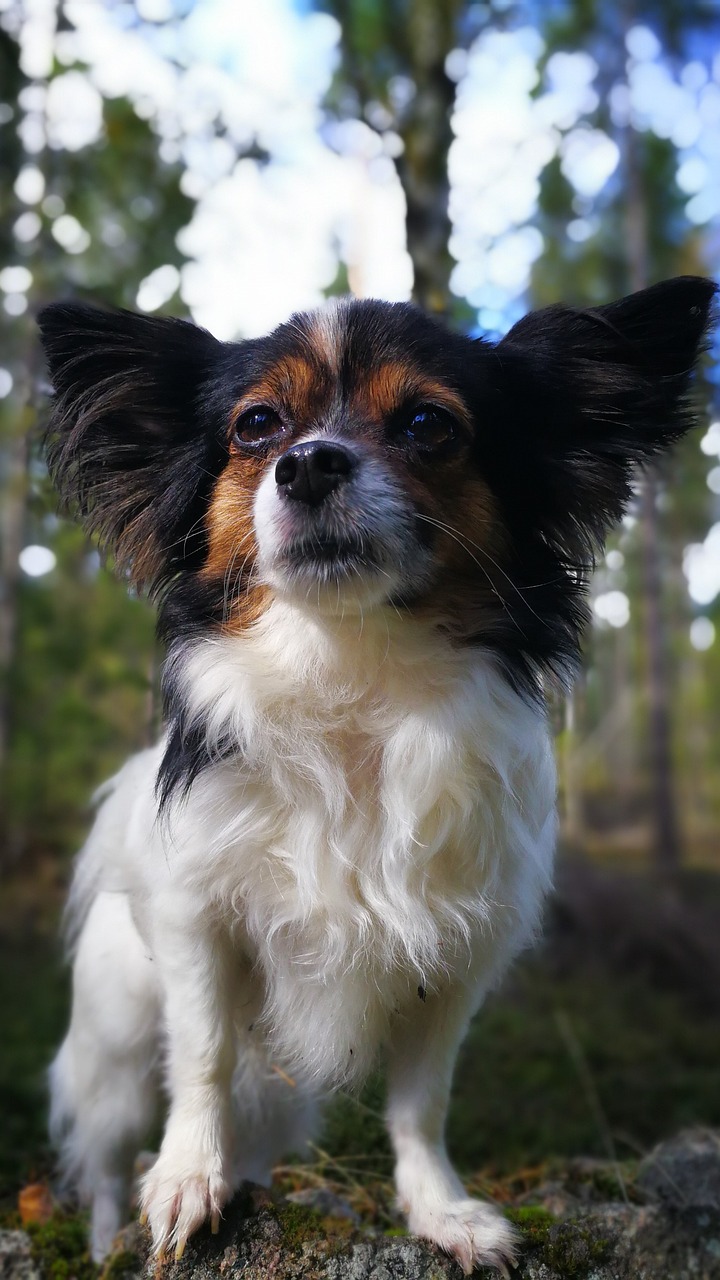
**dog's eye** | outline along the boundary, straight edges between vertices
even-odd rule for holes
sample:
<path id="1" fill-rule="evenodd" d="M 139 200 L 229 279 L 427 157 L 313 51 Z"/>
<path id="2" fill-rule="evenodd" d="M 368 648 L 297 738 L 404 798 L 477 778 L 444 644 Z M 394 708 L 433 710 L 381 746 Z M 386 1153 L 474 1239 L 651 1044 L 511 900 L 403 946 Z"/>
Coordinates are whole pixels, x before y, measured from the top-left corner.
<path id="1" fill-rule="evenodd" d="M 443 449 L 454 441 L 456 434 L 456 425 L 451 413 L 437 406 L 428 405 L 412 410 L 396 428 L 395 434 L 403 436 L 421 450 L 431 451 Z"/>
<path id="2" fill-rule="evenodd" d="M 277 412 L 271 408 L 264 406 L 258 406 L 244 412 L 237 420 L 234 430 L 234 440 L 243 445 L 251 445 L 264 443 L 280 434 L 283 428 L 282 422 Z"/>

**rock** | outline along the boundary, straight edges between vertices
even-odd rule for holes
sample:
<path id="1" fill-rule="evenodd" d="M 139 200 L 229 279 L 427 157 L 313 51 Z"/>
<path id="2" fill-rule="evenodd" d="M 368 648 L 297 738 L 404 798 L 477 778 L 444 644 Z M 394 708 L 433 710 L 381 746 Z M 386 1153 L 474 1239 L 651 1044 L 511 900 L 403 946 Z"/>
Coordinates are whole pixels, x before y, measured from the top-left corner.
<path id="1" fill-rule="evenodd" d="M 575 1218 L 567 1219 L 548 1228 L 536 1250 L 530 1242 L 518 1270 L 518 1280 L 669 1280 L 720 1280 L 720 1215 L 711 1215 L 701 1210 L 669 1212 L 658 1206 L 602 1205 Z"/>
<path id="2" fill-rule="evenodd" d="M 340 1280 L 461 1280 L 462 1270 L 441 1254 L 410 1237 L 364 1237 L 348 1218 L 323 1217 L 316 1210 L 270 1194 L 264 1189 L 246 1184 L 225 1209 L 219 1233 L 213 1237 L 205 1227 L 188 1242 L 181 1262 L 168 1262 L 162 1273 L 171 1280 L 210 1280 L 220 1276 L 228 1280 Z M 156 1263 L 150 1252 L 150 1239 L 146 1231 L 140 1253 L 143 1280 L 156 1280 Z"/>
<path id="3" fill-rule="evenodd" d="M 672 1138 L 657 1145 L 641 1164 L 636 1183 L 646 1196 L 665 1205 L 680 1208 L 691 1206 L 720 1212 L 720 1134 L 706 1129 L 685 1130 Z"/>
<path id="4" fill-rule="evenodd" d="M 506 1211 L 521 1231 L 525 1247 L 513 1280 L 720 1280 L 720 1134 L 698 1130 L 684 1133 L 656 1148 L 640 1167 L 593 1160 L 572 1160 L 553 1168 L 552 1177 Z M 119 1235 L 115 1252 L 96 1280 L 462 1280 L 461 1268 L 439 1251 L 412 1236 L 369 1234 L 348 1205 L 324 1189 L 286 1199 L 246 1183 L 227 1207 L 216 1237 L 205 1227 L 188 1242 L 183 1258 L 158 1267 L 146 1228 L 134 1224 Z M 94 1270 L 88 1262 L 84 1220 L 58 1215 L 46 1227 L 0 1232 L 0 1280 L 93 1280 Z M 476 1280 L 499 1280 L 495 1271 L 479 1268 Z"/>
<path id="5" fill-rule="evenodd" d="M 264 1190 L 246 1185 L 226 1209 L 219 1234 L 213 1237 L 205 1228 L 189 1241 L 181 1262 L 168 1261 L 161 1274 L 169 1280 L 346 1280 L 461 1280 L 461 1269 L 438 1250 L 413 1237 L 363 1236 L 348 1218 L 324 1216 L 304 1205 L 273 1196 Z M 516 1280 L 720 1280 L 720 1212 L 703 1207 L 574 1200 L 567 1217 L 557 1218 L 542 1204 L 526 1205 L 508 1212 L 524 1236 L 524 1251 L 515 1275 Z M 140 1244 L 141 1280 L 158 1280 L 146 1232 Z M 480 1268 L 476 1273 L 477 1279 L 497 1280 L 497 1272 Z"/>
<path id="6" fill-rule="evenodd" d="M 0 1230 L 0 1280 L 41 1280 L 40 1272 L 32 1256 L 32 1248 L 30 1238 L 23 1230 Z"/>

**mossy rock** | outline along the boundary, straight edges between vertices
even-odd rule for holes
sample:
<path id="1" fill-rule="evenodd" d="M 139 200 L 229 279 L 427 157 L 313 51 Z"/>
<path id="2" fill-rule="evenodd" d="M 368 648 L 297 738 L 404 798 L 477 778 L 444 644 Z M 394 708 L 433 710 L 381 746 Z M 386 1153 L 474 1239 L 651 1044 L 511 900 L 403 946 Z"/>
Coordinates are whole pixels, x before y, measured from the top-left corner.
<path id="1" fill-rule="evenodd" d="M 283 1243 L 288 1250 L 301 1251 L 307 1244 L 316 1247 L 320 1243 L 325 1256 L 329 1257 L 345 1251 L 352 1240 L 358 1238 L 359 1232 L 349 1219 L 319 1214 L 316 1209 L 284 1200 L 270 1200 L 267 1207 L 269 1212 L 275 1215 L 282 1231 Z"/>
<path id="2" fill-rule="evenodd" d="M 552 1271 L 564 1280 L 582 1280 L 597 1272 L 598 1265 L 610 1258 L 613 1242 L 596 1224 L 586 1221 L 571 1221 L 553 1224 L 547 1229 L 540 1248 L 542 1260 Z"/>
<path id="3" fill-rule="evenodd" d="M 205 1226 L 190 1239 L 182 1259 L 158 1265 L 147 1229 L 134 1224 L 121 1234 L 116 1252 L 100 1272 L 88 1257 L 85 1217 L 56 1214 L 49 1224 L 0 1233 L 0 1280 L 219 1280 L 385 1280 L 462 1280 L 459 1266 L 437 1249 L 406 1234 L 376 1232 L 327 1211 L 328 1198 L 319 1209 L 283 1198 L 246 1183 L 226 1208 L 217 1236 Z M 522 1249 L 515 1280 L 664 1280 L 685 1280 L 691 1275 L 707 1280 L 720 1280 L 720 1207 L 708 1202 L 708 1180 L 687 1179 L 685 1204 L 667 1202 L 636 1204 L 616 1199 L 598 1199 L 605 1186 L 605 1169 L 577 1164 L 533 1189 L 534 1202 L 506 1209 L 507 1218 L 522 1232 Z M 720 1159 L 720 1134 L 703 1141 L 703 1160 Z M 684 1146 L 695 1159 L 697 1134 L 673 1139 L 673 1149 Z M 476 1273 L 477 1280 L 497 1280 L 497 1273 L 482 1267 Z M 568 1194 L 573 1178 L 576 1194 Z"/>
<path id="4" fill-rule="evenodd" d="M 55 1213 L 47 1223 L 29 1223 L 26 1230 L 31 1242 L 31 1253 L 43 1280 L 97 1280 L 99 1270 L 90 1257 L 88 1242 L 88 1224 L 86 1216 Z"/>

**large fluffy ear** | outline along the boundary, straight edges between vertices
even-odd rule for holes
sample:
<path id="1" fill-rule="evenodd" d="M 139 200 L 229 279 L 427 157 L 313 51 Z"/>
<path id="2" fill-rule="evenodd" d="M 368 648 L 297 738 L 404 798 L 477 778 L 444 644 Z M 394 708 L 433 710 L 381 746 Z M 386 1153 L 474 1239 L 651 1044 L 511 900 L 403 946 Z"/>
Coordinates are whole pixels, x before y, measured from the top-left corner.
<path id="1" fill-rule="evenodd" d="M 182 320 L 141 316 L 128 312 L 108 312 L 80 304 L 60 303 L 45 307 L 38 318 L 55 396 L 46 438 L 49 468 L 63 498 L 139 587 L 158 588 L 180 565 L 201 554 L 203 501 L 214 460 L 210 455 L 218 447 L 202 421 L 201 389 L 210 375 L 222 346 L 208 333 Z"/>
<path id="2" fill-rule="evenodd" d="M 654 286 L 606 306 L 581 311 L 557 305 L 530 314 L 513 327 L 497 348 L 497 377 L 504 404 L 511 406 L 513 428 L 503 432 L 513 477 L 513 507 L 521 520 L 531 522 L 541 535 L 576 560 L 587 559 L 622 512 L 630 496 L 634 465 L 644 463 L 692 426 L 694 418 L 688 395 L 692 371 L 710 322 L 715 283 L 702 278 L 680 277 Z"/>

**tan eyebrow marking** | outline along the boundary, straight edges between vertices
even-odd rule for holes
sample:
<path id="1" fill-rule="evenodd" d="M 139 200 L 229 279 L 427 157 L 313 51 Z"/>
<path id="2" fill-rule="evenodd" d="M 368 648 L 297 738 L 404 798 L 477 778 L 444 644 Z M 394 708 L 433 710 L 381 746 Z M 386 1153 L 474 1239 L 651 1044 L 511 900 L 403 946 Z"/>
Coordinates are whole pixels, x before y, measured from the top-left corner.
<path id="1" fill-rule="evenodd" d="M 470 424 L 470 415 L 467 407 L 461 396 L 445 384 L 422 373 L 410 363 L 396 361 L 386 363 L 370 373 L 356 395 L 366 409 L 379 418 L 386 417 L 408 400 L 433 403 L 446 409 L 461 421 Z"/>
<path id="2" fill-rule="evenodd" d="M 315 415 L 327 397 L 330 379 L 328 369 L 324 366 L 298 355 L 287 355 L 278 359 L 255 384 L 247 390 L 234 406 L 230 415 L 230 426 L 234 426 L 241 414 L 256 406 L 266 404 L 274 408 L 286 408 L 294 418 L 301 421 Z"/>
<path id="3" fill-rule="evenodd" d="M 318 370 L 301 356 L 282 356 L 256 383 L 245 392 L 233 407 L 231 414 L 231 423 L 234 427 L 241 414 L 258 404 L 270 404 L 273 408 L 279 404 L 286 404 L 294 413 L 306 407 L 312 397 L 318 377 Z"/>

